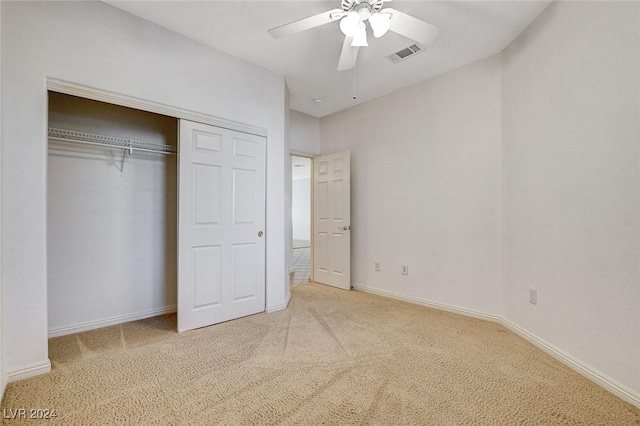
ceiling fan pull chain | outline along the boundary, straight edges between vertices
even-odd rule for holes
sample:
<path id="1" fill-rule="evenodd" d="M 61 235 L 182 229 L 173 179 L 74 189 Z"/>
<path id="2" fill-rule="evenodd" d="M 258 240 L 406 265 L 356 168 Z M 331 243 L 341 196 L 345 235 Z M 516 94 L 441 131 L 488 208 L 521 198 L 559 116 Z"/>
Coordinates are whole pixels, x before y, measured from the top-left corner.
<path id="1" fill-rule="evenodd" d="M 356 88 L 356 47 L 353 47 L 354 52 L 353 57 L 354 64 L 353 67 L 353 85 L 354 89 L 353 98 L 355 101 L 357 97 Z"/>

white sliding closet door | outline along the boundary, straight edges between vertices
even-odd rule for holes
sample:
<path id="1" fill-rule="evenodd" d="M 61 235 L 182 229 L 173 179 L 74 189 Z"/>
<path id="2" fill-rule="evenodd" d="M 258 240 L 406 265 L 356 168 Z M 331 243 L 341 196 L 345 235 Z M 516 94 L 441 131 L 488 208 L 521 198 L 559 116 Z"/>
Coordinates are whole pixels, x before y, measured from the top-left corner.
<path id="1" fill-rule="evenodd" d="M 178 331 L 185 331 L 265 311 L 265 176 L 266 138 L 197 123 L 181 120 L 179 145 L 178 290 Z"/>

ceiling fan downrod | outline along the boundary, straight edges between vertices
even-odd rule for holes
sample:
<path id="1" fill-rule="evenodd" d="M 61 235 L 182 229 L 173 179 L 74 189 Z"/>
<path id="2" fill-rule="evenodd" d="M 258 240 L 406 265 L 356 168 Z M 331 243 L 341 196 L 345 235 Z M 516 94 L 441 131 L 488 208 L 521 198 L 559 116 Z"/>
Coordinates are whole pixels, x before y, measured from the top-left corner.
<path id="1" fill-rule="evenodd" d="M 353 60 L 353 85 L 354 89 L 353 98 L 354 102 L 357 98 L 356 87 L 356 53 L 355 51 L 356 47 L 353 47 L 354 51 Z"/>

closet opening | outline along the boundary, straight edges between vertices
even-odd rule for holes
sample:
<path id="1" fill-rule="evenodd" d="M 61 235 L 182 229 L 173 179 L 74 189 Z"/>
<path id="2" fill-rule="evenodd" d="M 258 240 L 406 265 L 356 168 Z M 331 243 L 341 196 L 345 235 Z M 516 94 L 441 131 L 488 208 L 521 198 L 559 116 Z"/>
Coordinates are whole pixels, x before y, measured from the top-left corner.
<path id="1" fill-rule="evenodd" d="M 312 261 L 313 257 L 312 230 L 312 174 L 313 158 L 291 155 L 291 172 L 292 180 L 291 184 L 292 210 L 292 237 L 293 259 L 293 284 L 303 284 L 313 280 L 313 274 Z"/>
<path id="2" fill-rule="evenodd" d="M 177 297 L 177 155 L 178 119 L 116 105 L 49 91 L 48 118 L 49 131 L 47 169 L 47 249 L 48 337 L 60 336 L 140 319 L 164 315 L 154 326 L 176 330 L 175 314 Z"/>

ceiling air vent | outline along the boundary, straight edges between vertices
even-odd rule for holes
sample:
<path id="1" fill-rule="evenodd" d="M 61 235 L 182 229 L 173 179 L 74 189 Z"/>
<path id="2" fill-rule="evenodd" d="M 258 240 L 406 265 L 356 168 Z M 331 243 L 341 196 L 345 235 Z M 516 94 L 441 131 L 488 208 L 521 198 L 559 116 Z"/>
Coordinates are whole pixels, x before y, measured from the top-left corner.
<path id="1" fill-rule="evenodd" d="M 424 51 L 425 50 L 416 44 L 412 44 L 411 46 L 389 55 L 385 57 L 395 64 L 406 59 Z"/>

